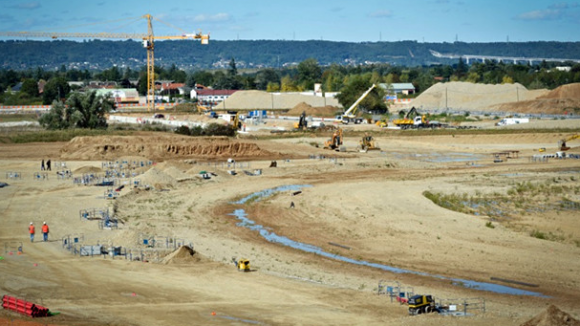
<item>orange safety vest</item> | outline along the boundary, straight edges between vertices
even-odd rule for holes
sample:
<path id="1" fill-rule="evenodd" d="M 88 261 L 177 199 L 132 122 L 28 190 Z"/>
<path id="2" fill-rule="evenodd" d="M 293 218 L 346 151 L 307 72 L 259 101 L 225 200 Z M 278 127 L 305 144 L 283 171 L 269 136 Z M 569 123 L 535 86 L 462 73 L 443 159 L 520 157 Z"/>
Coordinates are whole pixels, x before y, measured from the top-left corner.
<path id="1" fill-rule="evenodd" d="M 49 231 L 49 229 L 48 225 L 44 224 L 43 224 L 42 228 L 42 232 L 44 233 L 48 233 Z"/>
<path id="2" fill-rule="evenodd" d="M 29 228 L 30 235 L 31 234 L 35 234 L 35 229 L 34 225 L 30 225 Z"/>

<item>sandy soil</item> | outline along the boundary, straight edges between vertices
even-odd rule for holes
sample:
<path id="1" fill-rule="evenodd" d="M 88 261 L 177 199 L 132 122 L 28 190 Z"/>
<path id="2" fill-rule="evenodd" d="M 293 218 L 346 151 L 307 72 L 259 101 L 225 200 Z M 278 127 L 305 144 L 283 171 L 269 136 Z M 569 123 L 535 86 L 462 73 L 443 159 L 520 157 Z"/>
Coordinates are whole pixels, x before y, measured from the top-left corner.
<path id="1" fill-rule="evenodd" d="M 443 209 L 423 196 L 424 191 L 452 194 L 504 193 L 518 183 L 558 183 L 576 203 L 580 200 L 574 191 L 580 172 L 579 160 L 552 160 L 543 164 L 529 160 L 541 146 L 553 153 L 560 133 L 516 134 L 501 135 L 463 135 L 407 137 L 390 134 L 377 138 L 381 151 L 357 152 L 358 138 L 345 138 L 348 153 L 338 153 L 311 146 L 324 141 L 324 136 L 267 140 L 239 139 L 243 145 L 208 143 L 208 147 L 222 149 L 208 154 L 193 151 L 184 157 L 167 148 L 167 143 L 183 144 L 180 136 L 143 136 L 115 140 L 107 136 L 56 144 L 1 145 L 0 150 L 0 178 L 9 185 L 0 189 L 0 210 L 3 222 L 0 231 L 0 293 L 21 297 L 61 313 L 41 322 L 59 325 L 248 325 L 523 325 L 553 304 L 579 320 L 580 278 L 580 228 L 577 210 L 539 210 L 492 221 L 494 229 L 485 225 L 491 218 Z M 375 293 L 380 280 L 397 281 L 417 292 L 441 298 L 484 298 L 487 312 L 468 317 L 448 317 L 436 315 L 408 316 L 407 307 Z M 182 251 L 164 260 L 130 261 L 122 257 L 79 257 L 64 249 L 62 239 L 72 234 L 88 245 L 102 244 L 144 251 L 143 239 L 155 235 L 160 243 L 170 238 L 193 244 L 194 254 L 190 260 Z M 154 159 L 155 164 L 125 171 L 137 176 L 120 181 L 126 183 L 117 200 L 106 200 L 106 187 L 75 185 L 71 179 L 58 179 L 54 168 L 45 179 L 34 178 L 42 159 L 50 158 L 78 175 L 103 170 L 103 161 L 147 162 Z M 319 248 L 332 254 L 420 273 L 400 273 L 349 263 L 267 241 L 263 236 L 272 233 Z M 121 221 L 118 229 L 100 230 L 97 221 L 80 219 L 79 210 L 109 207 Z M 537 296 L 502 294 L 470 288 L 452 278 L 494 283 L 541 294 Z M 297 193 L 292 189 L 236 205 L 236 201 L 256 192 L 287 185 L 307 185 Z M 265 228 L 262 232 L 242 227 L 232 212 L 242 208 L 251 220 Z M 493 164 L 492 152 L 519 149 L 519 158 Z M 251 259 L 252 273 L 237 272 L 231 257 Z M 225 160 L 239 152 L 248 153 L 236 165 L 237 176 L 226 172 L 235 168 Z M 39 229 L 44 220 L 51 226 L 50 241 L 42 243 Z M 32 220 L 38 228 L 36 242 L 30 243 L 26 229 Z M 27 318 L 8 311 L 0 310 L 4 323 Z M 529 235 L 535 229 L 558 237 L 545 241 Z M 538 287 L 491 281 L 492 277 L 534 284 Z M 112 145 L 115 154 L 101 155 L 105 144 Z M 199 171 L 214 172 L 210 180 L 199 178 Z M 8 178 L 7 172 L 20 172 L 21 179 Z M 571 143 L 571 152 L 580 153 L 579 147 Z M 278 163 L 276 168 L 268 167 L 273 159 Z M 15 248 L 22 245 L 24 253 L 18 254 Z M 247 175 L 255 171 L 261 169 L 261 175 Z M 156 151 L 164 147 L 167 152 L 163 155 Z M 131 187 L 139 179 L 141 187 Z M 199 144 L 191 139 L 192 148 Z"/>

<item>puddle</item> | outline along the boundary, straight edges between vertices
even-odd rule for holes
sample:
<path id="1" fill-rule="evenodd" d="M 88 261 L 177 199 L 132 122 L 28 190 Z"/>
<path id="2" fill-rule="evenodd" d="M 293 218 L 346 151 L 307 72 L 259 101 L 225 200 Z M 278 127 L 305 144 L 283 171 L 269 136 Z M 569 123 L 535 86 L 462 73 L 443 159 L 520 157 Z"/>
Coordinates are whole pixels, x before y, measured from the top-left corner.
<path id="1" fill-rule="evenodd" d="M 400 274 L 411 274 L 436 278 L 444 280 L 450 280 L 455 285 L 477 290 L 489 291 L 502 294 L 521 295 L 547 297 L 542 294 L 537 292 L 523 290 L 502 285 L 491 283 L 445 277 L 443 276 L 398 268 L 392 266 L 369 262 L 362 260 L 358 260 L 324 251 L 323 249 L 313 245 L 298 242 L 270 231 L 265 227 L 256 223 L 248 217 L 244 209 L 236 209 L 233 213 L 229 214 L 234 216 L 240 221 L 237 225 L 251 230 L 258 231 L 261 236 L 269 242 L 276 243 L 306 252 L 316 254 L 320 256 L 345 262 L 357 265 L 365 266 Z M 251 194 L 233 203 L 236 204 L 243 204 L 252 199 L 256 201 L 280 191 L 295 191 L 305 187 L 313 187 L 310 185 L 289 185 L 268 189 Z"/>
<path id="2" fill-rule="evenodd" d="M 221 318 L 233 321 L 240 322 L 257 325 L 264 325 L 261 322 L 252 320 L 244 319 L 239 318 L 225 315 L 220 315 L 219 318 Z"/>
<path id="3" fill-rule="evenodd" d="M 390 154 L 398 159 L 414 159 L 420 161 L 434 163 L 455 163 L 462 162 L 471 163 L 468 165 L 475 167 L 481 167 L 484 165 L 474 163 L 478 161 L 485 160 L 486 156 L 480 154 L 455 152 L 442 154 L 440 153 L 428 153 L 422 154 L 404 153 L 394 152 Z"/>

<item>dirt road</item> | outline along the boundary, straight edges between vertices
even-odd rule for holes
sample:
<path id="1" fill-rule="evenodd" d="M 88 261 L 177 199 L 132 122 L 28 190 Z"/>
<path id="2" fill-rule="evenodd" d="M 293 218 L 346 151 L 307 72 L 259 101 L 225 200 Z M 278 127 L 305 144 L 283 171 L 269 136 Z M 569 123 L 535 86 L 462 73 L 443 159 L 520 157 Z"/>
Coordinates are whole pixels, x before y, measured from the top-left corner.
<path id="1" fill-rule="evenodd" d="M 558 185 L 562 195 L 578 202 L 577 181 L 580 173 L 578 160 L 552 160 L 540 164 L 529 159 L 539 147 L 554 146 L 561 134 L 533 134 L 378 138 L 381 151 L 362 153 L 354 151 L 359 139 L 345 139 L 349 153 L 336 153 L 311 146 L 324 140 L 310 137 L 264 141 L 244 140 L 258 156 L 244 155 L 232 176 L 233 164 L 227 165 L 228 153 L 180 156 L 169 150 L 164 161 L 146 156 L 150 144 L 160 140 L 141 136 L 122 140 L 131 148 L 142 149 L 140 157 L 136 152 L 126 153 L 112 138 L 95 138 L 84 146 L 77 146 L 80 140 L 64 144 L 12 146 L 0 148 L 0 177 L 17 170 L 23 177 L 2 180 L 10 185 L 0 189 L 1 228 L 0 293 L 21 297 L 61 313 L 45 321 L 59 325 L 248 325 L 521 325 L 552 303 L 579 319 L 580 227 L 577 222 L 577 209 L 532 209 L 531 203 L 511 203 L 512 211 L 490 216 L 461 213 L 438 206 L 424 196 L 424 191 L 470 197 L 496 193 L 498 198 L 523 184 Z M 455 318 L 434 315 L 408 316 L 406 308 L 375 292 L 380 280 L 396 281 L 418 293 L 428 293 L 440 298 L 484 298 L 486 312 L 472 311 L 475 316 Z M 64 249 L 63 238 L 76 237 L 86 244 L 148 251 L 142 240 L 156 238 L 158 244 L 174 239 L 193 244 L 196 258 L 184 261 L 146 262 L 107 256 L 81 257 Z M 41 158 L 48 157 L 65 164 L 75 177 L 103 174 L 105 161 L 144 162 L 137 168 L 125 171 L 130 178 L 120 180 L 125 186 L 116 200 L 107 200 L 107 187 L 86 186 L 58 177 L 54 169 L 46 179 L 32 177 L 39 172 Z M 118 229 L 99 229 L 99 221 L 80 218 L 80 210 L 107 207 L 120 221 Z M 29 241 L 26 228 L 32 220 L 39 230 L 43 220 L 51 226 L 50 242 Z M 533 294 L 516 295 L 471 288 L 470 281 L 502 285 Z M 493 164 L 493 151 L 519 150 L 519 158 Z M 231 257 L 251 259 L 252 273 L 237 272 Z M 249 197 L 242 203 L 235 202 L 259 192 L 291 185 L 299 187 Z M 493 277 L 539 285 L 531 287 L 493 281 Z M 118 157 L 98 155 L 104 145 L 113 146 Z M 7 311 L 0 311 L 5 320 L 26 318 Z M 230 141 L 228 149 L 248 152 L 248 146 L 233 146 Z M 199 177 L 201 170 L 214 173 L 208 181 Z M 306 251 L 293 248 L 296 243 L 308 245 Z M 546 237 L 530 236 L 533 230 L 542 232 Z M 277 160 L 277 168 L 268 168 L 272 160 Z M 15 249 L 21 244 L 24 252 L 20 255 Z M 239 216 L 252 220 L 244 225 Z M 391 271 L 376 266 L 392 267 Z"/>

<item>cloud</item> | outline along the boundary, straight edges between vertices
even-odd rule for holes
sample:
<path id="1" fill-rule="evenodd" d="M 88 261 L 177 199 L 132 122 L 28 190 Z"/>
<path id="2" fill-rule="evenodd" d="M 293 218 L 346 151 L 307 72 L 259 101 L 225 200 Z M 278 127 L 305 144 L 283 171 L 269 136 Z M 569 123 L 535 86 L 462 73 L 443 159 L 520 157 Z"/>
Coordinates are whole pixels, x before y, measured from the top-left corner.
<path id="1" fill-rule="evenodd" d="M 41 6 L 40 2 L 27 2 L 25 3 L 21 3 L 11 6 L 11 8 L 27 10 L 32 10 L 40 8 Z"/>
<path id="2" fill-rule="evenodd" d="M 389 10 L 380 10 L 369 14 L 369 17 L 376 18 L 385 18 L 392 17 L 392 12 Z"/>
<path id="3" fill-rule="evenodd" d="M 518 15 L 516 18 L 522 20 L 528 20 L 532 21 L 541 20 L 557 20 L 561 18 L 562 18 L 563 14 L 562 14 L 561 10 L 553 9 L 546 9 L 542 10 L 538 10 L 526 12 Z"/>
<path id="4" fill-rule="evenodd" d="M 208 15 L 204 14 L 196 15 L 193 20 L 198 23 L 203 22 L 224 22 L 232 20 L 232 18 L 230 14 L 224 13 L 219 13 L 212 15 Z"/>

